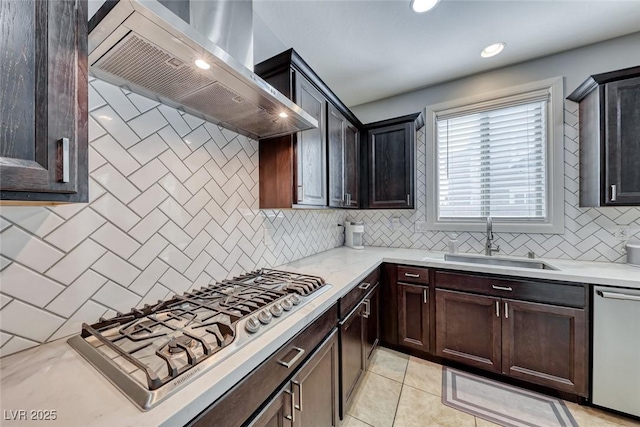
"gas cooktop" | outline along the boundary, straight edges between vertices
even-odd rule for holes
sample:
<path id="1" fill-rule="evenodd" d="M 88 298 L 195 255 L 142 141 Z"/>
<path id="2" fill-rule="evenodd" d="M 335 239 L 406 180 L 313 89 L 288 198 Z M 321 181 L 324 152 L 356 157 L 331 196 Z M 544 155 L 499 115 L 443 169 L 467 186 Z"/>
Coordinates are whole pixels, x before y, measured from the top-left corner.
<path id="1" fill-rule="evenodd" d="M 322 278 L 276 270 L 262 269 L 236 278 L 211 284 L 205 287 L 130 311 L 91 325 L 83 324 L 81 334 L 70 338 L 68 342 L 137 405 L 143 410 L 148 410 L 196 377 L 238 351 L 256 335 L 284 319 L 329 288 Z"/>

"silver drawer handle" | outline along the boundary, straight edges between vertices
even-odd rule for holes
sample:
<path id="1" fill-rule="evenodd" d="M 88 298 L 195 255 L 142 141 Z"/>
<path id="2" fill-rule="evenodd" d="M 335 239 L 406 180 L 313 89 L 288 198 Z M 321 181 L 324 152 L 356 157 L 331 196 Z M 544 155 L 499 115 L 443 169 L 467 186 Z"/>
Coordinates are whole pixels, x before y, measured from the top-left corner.
<path id="1" fill-rule="evenodd" d="M 514 290 L 510 287 L 506 287 L 494 285 L 492 285 L 492 288 L 496 290 L 508 291 L 512 291 Z"/>
<path id="2" fill-rule="evenodd" d="M 292 381 L 292 393 L 293 391 L 293 386 L 298 386 L 298 395 L 299 405 L 294 404 L 294 408 L 301 412 L 302 410 L 302 385 L 300 382 L 296 381 Z"/>
<path id="3" fill-rule="evenodd" d="M 611 185 L 611 201 L 616 201 L 617 199 L 617 186 L 615 185 Z"/>
<path id="4" fill-rule="evenodd" d="M 290 395 L 291 397 L 291 415 L 288 415 L 283 418 L 287 419 L 293 423 L 295 422 L 295 392 L 294 394 L 293 389 L 292 387 L 292 391 L 284 390 L 285 393 Z"/>
<path id="5" fill-rule="evenodd" d="M 363 282 L 363 283 L 359 285 L 359 289 L 363 290 L 367 290 L 371 285 L 371 283 Z"/>
<path id="6" fill-rule="evenodd" d="M 419 274 L 409 273 L 404 273 L 405 277 L 418 278 L 421 276 Z"/>
<path id="7" fill-rule="evenodd" d="M 69 154 L 70 156 L 69 138 L 63 138 L 58 141 L 58 182 L 68 183 L 70 180 L 70 173 Z"/>
<path id="8" fill-rule="evenodd" d="M 305 350 L 301 348 L 297 347 L 293 347 L 293 349 L 298 352 L 297 353 L 290 361 L 286 362 L 280 360 L 280 361 L 277 362 L 288 369 L 299 359 L 300 359 L 305 352 Z"/>
<path id="9" fill-rule="evenodd" d="M 370 309 L 370 300 L 365 298 L 361 304 L 364 304 L 365 308 L 363 315 L 364 318 L 369 318 L 370 314 L 371 314 Z"/>
<path id="10" fill-rule="evenodd" d="M 614 292 L 600 291 L 596 291 L 596 293 L 600 296 L 604 298 L 611 299 L 625 300 L 634 301 L 639 301 L 640 303 L 640 296 L 625 294 Z"/>
<path id="11" fill-rule="evenodd" d="M 423 289 L 423 303 L 425 304 L 427 303 L 428 293 L 428 289 L 424 288 L 426 289 Z"/>
<path id="12" fill-rule="evenodd" d="M 500 317 L 500 308 L 499 301 L 495 301 L 496 313 L 496 317 Z"/>

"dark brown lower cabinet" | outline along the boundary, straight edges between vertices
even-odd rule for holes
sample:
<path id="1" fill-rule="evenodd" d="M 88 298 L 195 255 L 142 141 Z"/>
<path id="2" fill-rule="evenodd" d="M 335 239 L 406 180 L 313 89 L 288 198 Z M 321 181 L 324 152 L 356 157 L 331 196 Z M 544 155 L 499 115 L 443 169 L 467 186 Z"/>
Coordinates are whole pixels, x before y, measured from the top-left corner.
<path id="1" fill-rule="evenodd" d="M 441 289 L 436 289 L 436 354 L 441 357 L 495 372 L 501 372 L 501 334 L 500 299 L 491 297 Z"/>
<path id="2" fill-rule="evenodd" d="M 287 385 L 279 391 L 276 395 L 267 405 L 263 410 L 248 426 L 251 427 L 293 427 L 293 419 L 292 414 L 294 410 L 293 406 L 294 404 L 293 396 L 290 390 L 291 388 L 289 382 Z"/>
<path id="3" fill-rule="evenodd" d="M 551 388 L 587 397 L 587 330 L 587 317 L 584 309 L 558 306 L 550 304 L 529 302 L 441 289 L 436 289 L 436 354 L 441 357 Z"/>
<path id="4" fill-rule="evenodd" d="M 587 381 L 587 367 L 586 318 L 584 310 L 543 304 L 503 299 L 504 316 L 502 326 L 502 372 L 512 377 L 551 387 L 555 389 L 580 394 L 586 393 Z"/>
<path id="5" fill-rule="evenodd" d="M 365 370 L 365 348 L 364 343 L 365 331 L 364 327 L 363 316 L 365 305 L 359 303 L 354 310 L 340 323 L 340 352 L 341 362 L 340 367 L 341 389 L 341 397 L 340 416 L 343 418 L 351 402 L 351 398 L 361 376 Z"/>
<path id="6" fill-rule="evenodd" d="M 429 288 L 425 286 L 414 285 L 402 282 L 398 282 L 398 330 L 399 344 L 403 346 L 409 347 L 426 352 L 429 351 Z"/>
<path id="7" fill-rule="evenodd" d="M 374 351 L 378 344 L 380 339 L 380 320 L 379 313 L 380 301 L 379 294 L 380 296 L 379 286 L 376 286 L 374 290 L 365 298 L 365 309 L 366 311 L 364 317 L 365 329 L 365 351 L 366 365 L 368 366 Z"/>
<path id="8" fill-rule="evenodd" d="M 288 383 L 275 396 L 248 426 L 254 427 L 335 427 L 339 426 L 338 409 L 338 337 L 336 329 L 309 358 Z"/>

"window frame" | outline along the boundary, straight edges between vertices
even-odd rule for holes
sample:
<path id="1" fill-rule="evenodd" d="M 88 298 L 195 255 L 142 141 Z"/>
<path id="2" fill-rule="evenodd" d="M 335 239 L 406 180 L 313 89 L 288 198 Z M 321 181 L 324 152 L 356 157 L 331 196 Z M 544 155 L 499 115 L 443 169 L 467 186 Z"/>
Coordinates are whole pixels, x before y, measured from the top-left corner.
<path id="1" fill-rule="evenodd" d="M 546 165 L 546 195 L 547 215 L 544 221 L 529 219 L 508 220 L 503 218 L 493 218 L 494 232 L 536 233 L 564 234 L 564 97 L 562 76 L 539 81 L 503 89 L 484 94 L 453 100 L 425 107 L 426 158 L 425 163 L 428 167 L 426 178 L 426 221 L 428 229 L 440 231 L 486 231 L 486 221 L 469 219 L 442 220 L 437 217 L 438 213 L 439 195 L 438 190 L 437 113 L 458 109 L 462 115 L 467 109 L 470 113 L 477 104 L 495 104 L 497 109 L 505 98 L 517 97 L 533 91 L 548 90 L 550 94 L 547 106 Z"/>

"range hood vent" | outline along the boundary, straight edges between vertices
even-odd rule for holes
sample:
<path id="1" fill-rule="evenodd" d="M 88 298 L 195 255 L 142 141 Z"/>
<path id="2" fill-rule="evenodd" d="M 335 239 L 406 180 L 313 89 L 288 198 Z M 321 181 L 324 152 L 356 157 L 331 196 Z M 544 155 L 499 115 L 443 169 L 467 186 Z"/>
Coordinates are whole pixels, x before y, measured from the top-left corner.
<path id="1" fill-rule="evenodd" d="M 117 2 L 106 2 L 90 22 L 89 47 L 89 63 L 93 74 L 97 77 L 190 113 L 252 138 L 257 139 L 283 135 L 317 127 L 317 121 L 302 109 L 248 69 L 219 46 L 199 32 L 156 0 L 121 0 Z M 195 65 L 197 59 L 207 62 L 211 68 L 204 70 Z"/>

